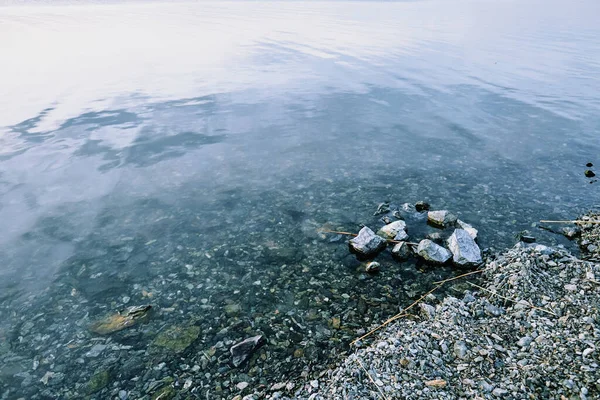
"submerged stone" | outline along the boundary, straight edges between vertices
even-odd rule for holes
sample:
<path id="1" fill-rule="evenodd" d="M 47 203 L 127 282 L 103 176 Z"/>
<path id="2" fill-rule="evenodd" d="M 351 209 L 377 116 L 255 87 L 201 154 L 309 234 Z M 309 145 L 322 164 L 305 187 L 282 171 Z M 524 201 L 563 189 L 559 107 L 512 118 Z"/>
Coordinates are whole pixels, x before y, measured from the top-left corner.
<path id="1" fill-rule="evenodd" d="M 100 370 L 93 375 L 90 379 L 87 384 L 86 391 L 88 394 L 92 394 L 102 389 L 107 386 L 110 382 L 110 372 L 107 370 Z"/>
<path id="2" fill-rule="evenodd" d="M 593 171 L 589 170 L 586 170 L 584 173 L 586 177 L 591 178 L 595 176 L 596 175 Z"/>
<path id="3" fill-rule="evenodd" d="M 449 226 L 453 226 L 457 221 L 457 217 L 446 210 L 442 210 L 438 211 L 429 211 L 427 215 L 429 224 L 430 223 L 435 226 L 444 228 Z"/>
<path id="4" fill-rule="evenodd" d="M 453 233 L 447 241 L 449 248 L 453 256 L 453 263 L 458 266 L 474 266 L 479 264 L 482 262 L 481 251 L 480 249 L 471 236 L 465 229 L 455 229 Z"/>
<path id="5" fill-rule="evenodd" d="M 423 201 L 419 201 L 415 203 L 415 208 L 417 212 L 427 211 L 431 208 L 430 207 L 429 203 Z"/>
<path id="6" fill-rule="evenodd" d="M 413 254 L 412 248 L 410 246 L 407 242 L 400 242 L 395 245 L 391 251 L 394 258 L 398 260 L 405 260 L 411 257 Z"/>
<path id="7" fill-rule="evenodd" d="M 349 241 L 350 250 L 361 255 L 366 256 L 376 255 L 378 253 L 386 247 L 387 243 L 385 239 L 381 237 L 376 235 L 371 229 L 367 227 L 363 227 L 359 232 L 357 236 Z"/>
<path id="8" fill-rule="evenodd" d="M 384 226 L 377 232 L 377 234 L 388 239 L 394 239 L 397 235 L 401 234 L 402 235 L 406 235 L 406 222 L 402 220 L 398 220 L 400 221 L 395 221 Z M 400 238 L 396 240 L 401 240 Z"/>
<path id="9" fill-rule="evenodd" d="M 241 342 L 236 344 L 230 348 L 230 351 L 232 359 L 232 364 L 236 367 L 238 367 L 244 363 L 254 352 L 262 343 L 263 335 L 258 335 L 246 339 Z"/>
<path id="10" fill-rule="evenodd" d="M 371 273 L 375 273 L 379 271 L 380 269 L 380 263 L 379 263 L 375 261 L 368 262 L 365 268 L 366 272 Z"/>
<path id="11" fill-rule="evenodd" d="M 105 335 L 122 330 L 135 325 L 146 320 L 152 307 L 151 305 L 144 305 L 140 306 L 129 307 L 122 311 L 107 316 L 93 323 L 89 327 L 90 331 L 101 335 Z"/>
<path id="12" fill-rule="evenodd" d="M 200 333 L 200 326 L 190 325 L 192 326 L 173 326 L 160 333 L 154 340 L 152 344 L 154 348 L 163 348 L 175 353 L 181 353 L 191 345 L 198 337 Z"/>
<path id="13" fill-rule="evenodd" d="M 452 253 L 450 251 L 428 239 L 423 239 L 419 244 L 417 250 L 417 254 L 427 261 L 441 264 L 445 263 L 452 257 Z"/>

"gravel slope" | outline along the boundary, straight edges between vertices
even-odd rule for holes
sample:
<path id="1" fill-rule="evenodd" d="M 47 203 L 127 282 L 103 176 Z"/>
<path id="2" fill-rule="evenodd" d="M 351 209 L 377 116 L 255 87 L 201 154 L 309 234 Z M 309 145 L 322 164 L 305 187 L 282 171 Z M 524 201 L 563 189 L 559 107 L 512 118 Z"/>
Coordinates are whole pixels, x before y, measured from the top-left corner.
<path id="1" fill-rule="evenodd" d="M 399 320 L 380 331 L 368 346 L 360 347 L 334 370 L 329 371 L 317 381 L 308 382 L 293 393 L 273 390 L 266 398 L 353 399 L 583 399 L 600 399 L 600 265 L 596 260 L 600 239 L 600 224 L 582 226 L 582 255 L 580 259 L 561 248 L 550 248 L 539 244 L 527 245 L 520 243 L 485 265 L 484 282 L 461 298 L 447 297 L 437 304 L 434 296 L 430 296 L 413 311 L 416 315 L 412 318 Z M 600 215 L 589 214 L 586 218 L 600 219 Z"/>

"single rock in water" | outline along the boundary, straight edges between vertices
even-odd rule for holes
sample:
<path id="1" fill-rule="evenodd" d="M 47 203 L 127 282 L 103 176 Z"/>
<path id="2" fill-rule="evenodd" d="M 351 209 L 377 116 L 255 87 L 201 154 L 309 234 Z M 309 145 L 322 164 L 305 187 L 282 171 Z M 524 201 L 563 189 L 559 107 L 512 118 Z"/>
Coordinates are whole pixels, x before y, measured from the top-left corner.
<path id="1" fill-rule="evenodd" d="M 427 261 L 434 263 L 438 263 L 442 264 L 448 261 L 452 257 L 452 253 L 450 251 L 428 239 L 423 239 L 419 244 L 417 250 L 418 255 L 425 259 Z"/>
<path id="2" fill-rule="evenodd" d="M 567 237 L 567 238 L 571 240 L 581 235 L 581 231 L 579 227 L 564 227 L 562 230 L 563 235 Z"/>
<path id="3" fill-rule="evenodd" d="M 468 232 L 472 239 L 477 239 L 478 231 L 477 229 L 476 229 L 471 225 L 457 218 L 456 225 L 458 228 L 463 229 Z"/>
<path id="4" fill-rule="evenodd" d="M 522 235 L 524 234 L 520 235 L 520 240 L 525 243 L 534 243 L 536 240 L 536 238 L 532 236 L 528 235 Z"/>
<path id="5" fill-rule="evenodd" d="M 153 341 L 153 346 L 171 351 L 175 353 L 181 353 L 191 345 L 198 337 L 200 333 L 200 326 L 190 325 L 192 326 L 173 326 L 160 333 Z"/>
<path id="6" fill-rule="evenodd" d="M 586 164 L 586 167 L 593 167 L 593 163 L 589 162 Z"/>
<path id="7" fill-rule="evenodd" d="M 393 239 L 402 232 L 406 236 L 406 222 L 402 220 L 398 220 L 400 221 L 395 221 L 384 226 L 377 232 L 377 234 L 388 239 Z M 396 240 L 401 240 L 400 238 Z"/>
<path id="8" fill-rule="evenodd" d="M 87 383 L 85 391 L 89 394 L 92 394 L 107 386 L 110 382 L 111 378 L 109 370 L 100 370 L 93 375 Z"/>
<path id="9" fill-rule="evenodd" d="M 417 212 L 427 211 L 430 209 L 430 205 L 426 202 L 422 201 L 417 201 L 419 202 L 415 203 L 415 208 Z"/>
<path id="10" fill-rule="evenodd" d="M 102 335 L 106 335 L 133 326 L 138 323 L 146 320 L 152 307 L 148 305 L 129 307 L 121 312 L 106 316 L 106 317 L 93 323 L 89 327 L 89 331 Z"/>
<path id="11" fill-rule="evenodd" d="M 244 363 L 262 343 L 263 335 L 258 335 L 253 337 L 248 338 L 241 342 L 236 344 L 230 348 L 230 352 L 232 357 L 232 364 L 236 367 L 238 367 Z"/>
<path id="12" fill-rule="evenodd" d="M 453 233 L 447 241 L 449 248 L 453 255 L 453 263 L 459 266 L 472 266 L 480 264 L 482 262 L 481 251 L 480 249 L 473 239 L 465 229 L 455 229 Z"/>
<path id="13" fill-rule="evenodd" d="M 386 247 L 387 243 L 385 239 L 381 237 L 376 235 L 371 229 L 367 227 L 363 227 L 359 232 L 357 236 L 349 241 L 350 250 L 354 252 L 364 256 L 368 256 L 375 255 Z"/>
<path id="14" fill-rule="evenodd" d="M 595 176 L 596 175 L 593 171 L 589 170 L 586 170 L 584 173 L 586 177 L 591 178 Z"/>
<path id="15" fill-rule="evenodd" d="M 429 211 L 427 217 L 428 215 L 428 221 L 435 226 L 444 228 L 449 226 L 453 226 L 457 221 L 457 217 L 446 210 L 442 210 L 438 211 Z"/>
<path id="16" fill-rule="evenodd" d="M 413 255 L 413 252 L 410 246 L 407 242 L 400 242 L 395 245 L 392 250 L 392 254 L 396 259 L 401 260 L 405 260 L 409 258 Z"/>
<path id="17" fill-rule="evenodd" d="M 375 215 L 374 216 L 388 213 L 390 210 L 390 205 L 388 202 L 384 202 L 384 203 L 379 204 L 377 209 L 373 215 Z"/>
<path id="18" fill-rule="evenodd" d="M 370 261 L 372 262 L 367 263 L 366 268 L 366 272 L 371 273 L 375 273 L 379 271 L 380 269 L 380 263 L 379 263 L 375 261 Z"/>

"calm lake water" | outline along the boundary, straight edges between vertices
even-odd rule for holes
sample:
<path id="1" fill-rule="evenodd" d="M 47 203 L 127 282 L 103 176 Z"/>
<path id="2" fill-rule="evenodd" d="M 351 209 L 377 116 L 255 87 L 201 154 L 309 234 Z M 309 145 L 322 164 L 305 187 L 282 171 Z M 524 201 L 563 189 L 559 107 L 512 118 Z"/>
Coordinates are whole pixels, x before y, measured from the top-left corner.
<path id="1" fill-rule="evenodd" d="M 449 268 L 423 269 L 412 261 L 400 264 L 383 254 L 381 274 L 371 277 L 349 253 L 343 238 L 316 232 L 322 228 L 356 232 L 363 223 L 375 229 L 382 225 L 373 214 L 380 202 L 405 203 L 426 200 L 436 209 L 449 209 L 479 229 L 481 247 L 499 249 L 514 244 L 516 233 L 527 229 L 543 243 L 570 244 L 563 238 L 535 227 L 539 219 L 571 219 L 600 202 L 600 183 L 584 176 L 588 161 L 600 168 L 600 5 L 599 1 L 455 1 L 397 2 L 184 2 L 0 7 L 0 383 L 0 398 L 141 398 L 172 389 L 177 397 L 228 398 L 300 377 L 308 379 L 333 362 L 362 331 L 385 320 L 425 290 L 430 282 L 452 273 Z M 104 337 L 89 331 L 89 325 L 107 314 L 149 303 L 155 312 L 143 323 Z M 229 346 L 254 334 L 264 334 L 266 343 L 247 364 L 237 369 L 229 363 Z M 180 349 L 156 339 L 165 334 L 192 338 Z"/>

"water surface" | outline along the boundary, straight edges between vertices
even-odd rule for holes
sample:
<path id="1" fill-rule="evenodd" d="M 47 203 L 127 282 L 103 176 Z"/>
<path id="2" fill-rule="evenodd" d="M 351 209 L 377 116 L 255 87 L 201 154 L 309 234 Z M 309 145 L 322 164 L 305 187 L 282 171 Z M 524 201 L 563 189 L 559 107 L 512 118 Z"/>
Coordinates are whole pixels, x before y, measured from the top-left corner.
<path id="1" fill-rule="evenodd" d="M 75 398 L 86 391 L 93 374 L 109 370 L 110 383 L 94 395 L 101 399 L 125 389 L 133 399 L 177 382 L 176 389 L 209 398 L 237 394 L 236 382 L 249 381 L 249 390 L 324 369 L 364 329 L 392 315 L 450 269 L 423 269 L 412 261 L 400 265 L 384 254 L 381 274 L 368 277 L 341 239 L 316 233 L 321 227 L 356 232 L 363 223 L 375 228 L 382 224 L 372 215 L 379 203 L 427 200 L 437 209 L 449 209 L 480 229 L 480 246 L 499 249 L 513 244 L 516 233 L 528 229 L 543 242 L 569 244 L 562 238 L 531 226 L 541 219 L 570 219 L 598 203 L 598 185 L 583 175 L 587 161 L 600 165 L 600 30 L 597 23 L 600 7 L 596 1 L 532 1 L 305 2 L 189 2 L 0 7 L 0 89 L 0 357 L 0 382 L 5 398 Z M 149 322 L 106 339 L 89 333 L 88 324 L 106 313 L 148 302 L 157 310 Z M 173 326 L 201 326 L 199 338 L 182 354 L 152 350 L 156 336 Z M 235 342 L 261 332 L 268 341 L 252 364 L 236 370 L 228 364 L 228 347 Z M 87 354 L 97 343 L 108 346 L 99 357 Z"/>

